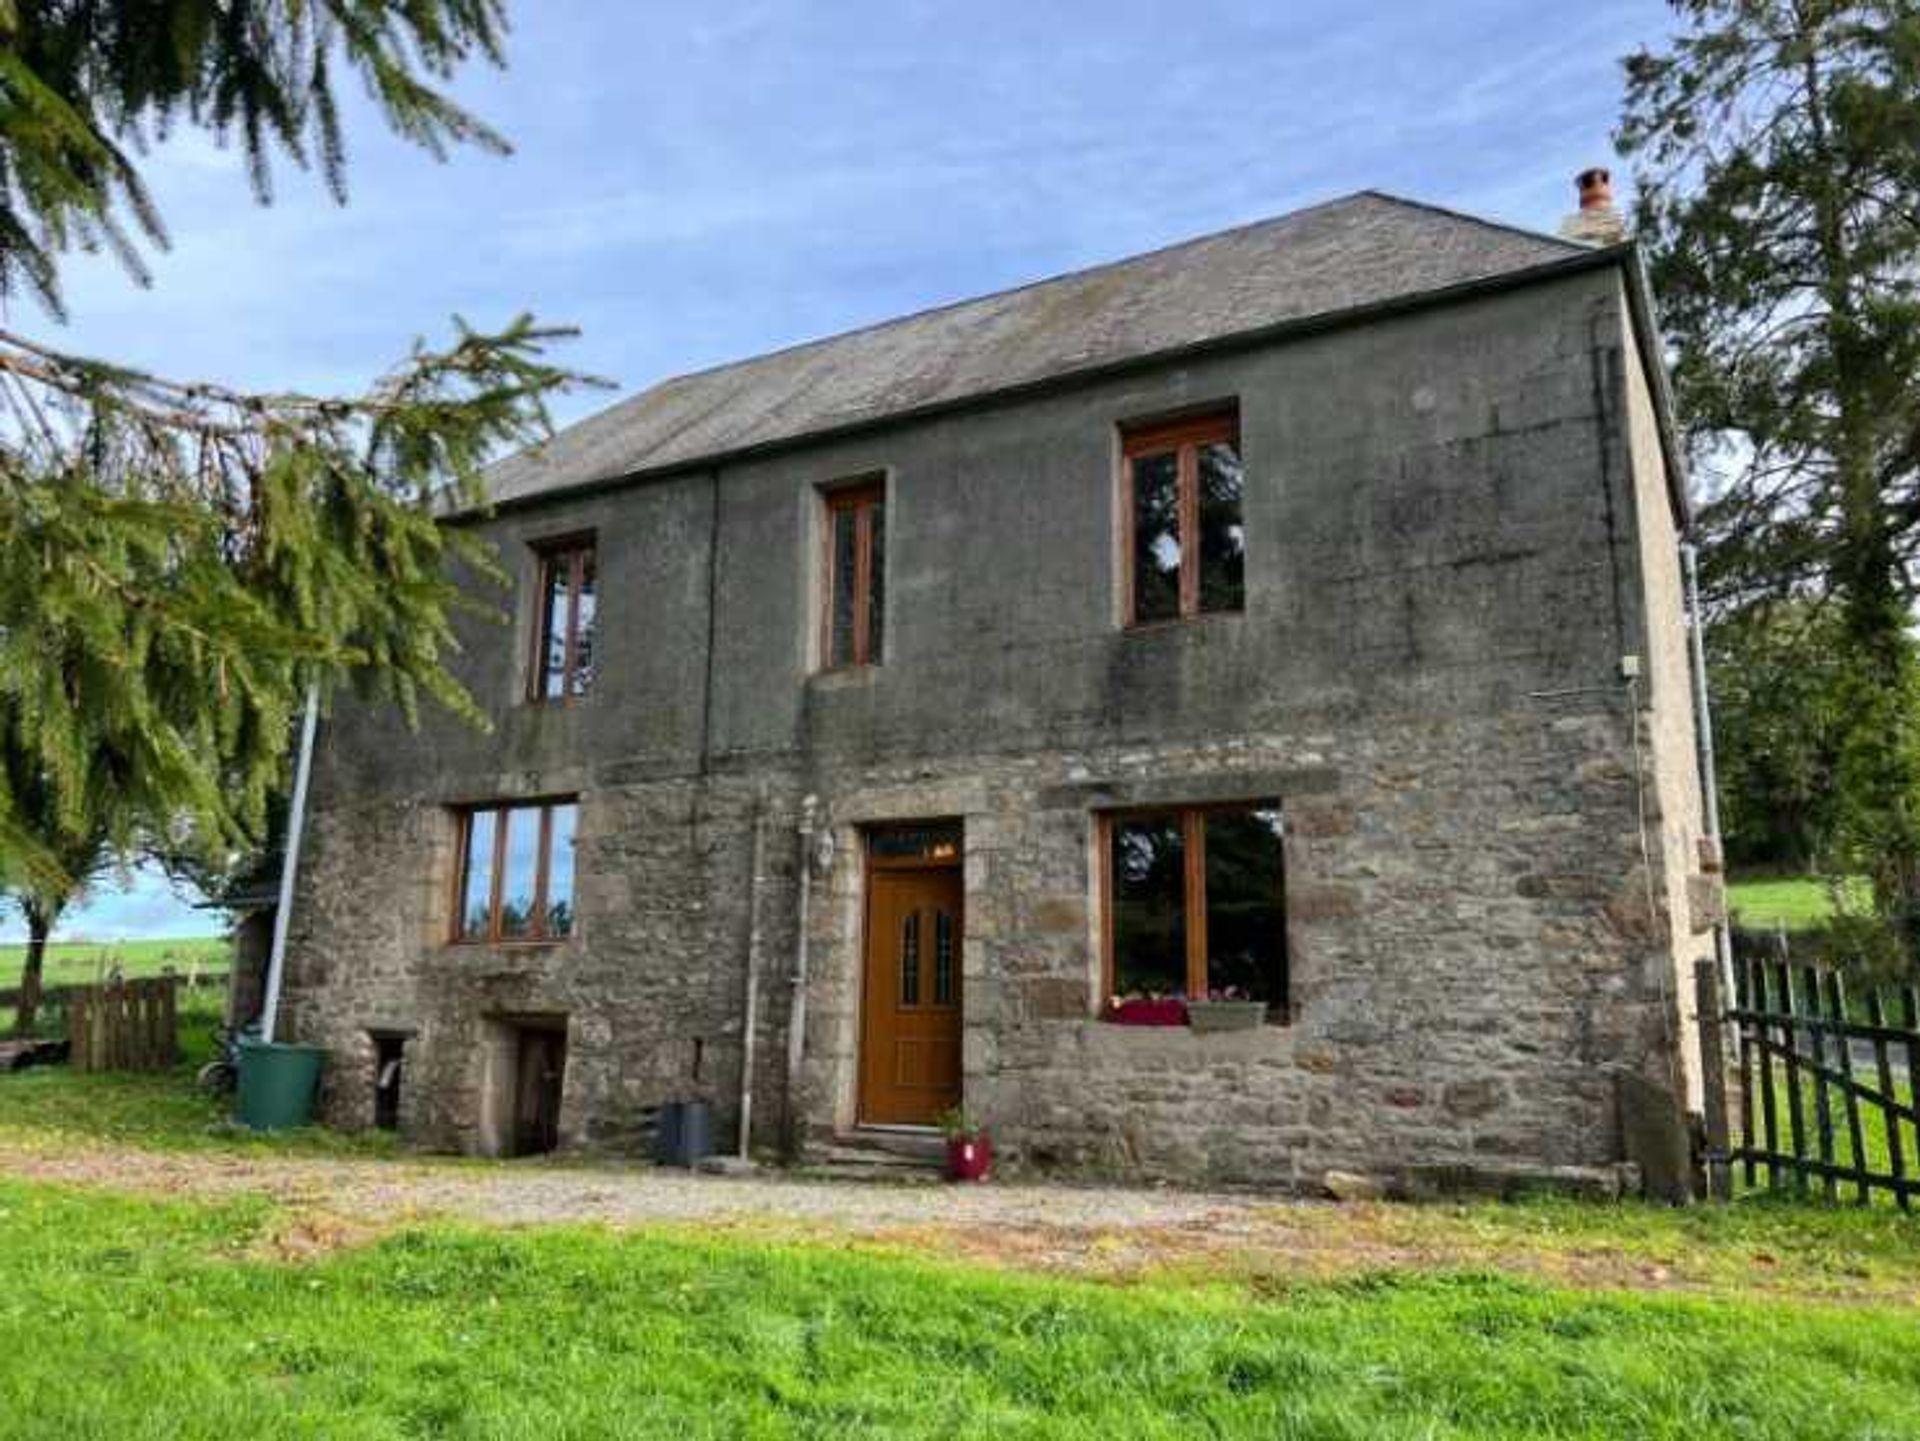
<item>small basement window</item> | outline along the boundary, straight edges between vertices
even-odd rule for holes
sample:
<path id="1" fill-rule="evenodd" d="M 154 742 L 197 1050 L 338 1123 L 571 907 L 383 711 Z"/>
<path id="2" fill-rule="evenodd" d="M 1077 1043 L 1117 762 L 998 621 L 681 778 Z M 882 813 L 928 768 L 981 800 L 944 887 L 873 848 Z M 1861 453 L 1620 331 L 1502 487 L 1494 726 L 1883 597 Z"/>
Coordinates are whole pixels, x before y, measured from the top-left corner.
<path id="1" fill-rule="evenodd" d="M 453 939 L 462 942 L 529 942 L 562 939 L 573 933 L 574 850 L 578 816 L 576 799 L 481 806 L 460 811 L 459 875 Z"/>
<path id="2" fill-rule="evenodd" d="M 1278 802 L 1109 813 L 1098 820 L 1103 861 L 1106 994 L 1112 997 L 1242 998 L 1266 1002 L 1270 1021 L 1286 1022 L 1289 1008 L 1284 893 L 1283 823 Z"/>
<path id="3" fill-rule="evenodd" d="M 1142 626 L 1244 609 L 1244 474 L 1240 458 L 1237 409 L 1167 423 L 1123 429 L 1123 516 L 1126 554 L 1125 624 Z"/>
<path id="4" fill-rule="evenodd" d="M 822 492 L 826 520 L 821 653 L 824 667 L 830 669 L 877 664 L 881 661 L 885 595 L 885 484 L 877 480 L 831 488 Z"/>
<path id="5" fill-rule="evenodd" d="M 591 687 L 595 670 L 595 636 L 597 615 L 596 554 L 592 537 L 577 537 L 540 546 L 538 584 L 539 617 L 530 697 L 535 700 L 565 700 L 585 696 Z"/>

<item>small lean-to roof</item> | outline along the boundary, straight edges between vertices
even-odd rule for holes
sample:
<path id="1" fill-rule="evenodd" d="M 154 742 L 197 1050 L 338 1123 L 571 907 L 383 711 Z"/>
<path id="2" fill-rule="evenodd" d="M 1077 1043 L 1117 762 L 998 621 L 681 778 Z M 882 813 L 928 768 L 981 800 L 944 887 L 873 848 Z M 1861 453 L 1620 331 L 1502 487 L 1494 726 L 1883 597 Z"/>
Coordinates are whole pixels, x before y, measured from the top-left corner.
<path id="1" fill-rule="evenodd" d="M 1131 258 L 665 381 L 560 432 L 545 445 L 504 459 L 488 471 L 490 496 L 502 505 L 632 476 L 681 470 L 817 435 L 943 408 L 1316 319 L 1386 306 L 1595 255 L 1587 246 L 1371 191 Z"/>

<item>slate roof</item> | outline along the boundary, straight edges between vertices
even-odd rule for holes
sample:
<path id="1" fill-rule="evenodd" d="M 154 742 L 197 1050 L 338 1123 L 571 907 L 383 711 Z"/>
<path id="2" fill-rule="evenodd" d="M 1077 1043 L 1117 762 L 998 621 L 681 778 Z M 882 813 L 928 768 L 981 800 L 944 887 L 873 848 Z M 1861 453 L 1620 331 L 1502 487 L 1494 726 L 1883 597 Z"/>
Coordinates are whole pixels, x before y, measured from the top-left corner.
<path id="1" fill-rule="evenodd" d="M 1229 339 L 1236 335 L 1392 303 L 1592 254 L 1586 246 L 1369 190 L 1327 203 L 1131 258 L 665 381 L 562 431 L 544 446 L 506 458 L 487 474 L 494 501 L 509 502 L 620 477 L 688 468 L 726 456 Z"/>

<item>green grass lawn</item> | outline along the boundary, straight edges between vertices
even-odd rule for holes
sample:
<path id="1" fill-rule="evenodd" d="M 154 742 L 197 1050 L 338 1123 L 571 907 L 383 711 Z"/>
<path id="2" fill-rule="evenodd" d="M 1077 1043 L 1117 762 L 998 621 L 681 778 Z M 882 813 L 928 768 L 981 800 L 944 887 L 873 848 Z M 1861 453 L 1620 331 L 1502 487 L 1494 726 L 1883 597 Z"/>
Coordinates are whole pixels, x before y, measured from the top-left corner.
<path id="1" fill-rule="evenodd" d="M 1728 907 L 1735 924 L 1745 929 L 1770 930 L 1781 926 L 1790 931 L 1819 929 L 1831 921 L 1834 909 L 1832 888 L 1828 880 L 1805 877 L 1756 877 L 1731 880 L 1728 886 Z M 1846 882 L 1849 898 L 1866 905 L 1865 882 L 1856 879 Z"/>
<path id="2" fill-rule="evenodd" d="M 1801 1123 L 1799 1154 L 1810 1159 L 1820 1159 L 1820 1094 L 1824 1088 L 1834 1164 L 1883 1176 L 1892 1174 L 1892 1151 L 1887 1114 L 1878 1106 L 1862 1099 L 1857 1106 L 1862 1144 L 1856 1149 L 1845 1097 L 1837 1085 L 1819 1083 L 1802 1073 L 1797 1086 Z M 1784 1070 L 1777 1063 L 1773 1078 L 1775 1129 L 1778 1152 L 1793 1154 L 1792 1104 L 1796 1087 L 1788 1085 Z M 1920 1136 L 1910 1120 L 1897 1116 L 1892 1121 L 1900 1140 L 1903 1174 L 1911 1177 L 1920 1171 Z M 1751 1130 L 1757 1146 L 1765 1147 L 1764 1098 L 1755 1094 Z M 1893 1074 L 1892 1097 L 1897 1105 L 1911 1105 L 1912 1091 L 1897 1069 Z M 1835 1181 L 1831 1190 L 1838 1200 L 1854 1201 L 1859 1193 L 1853 1181 Z M 1871 1203 L 1894 1207 L 1897 1199 L 1886 1190 L 1870 1189 Z M 1829 1195 L 1828 1183 L 1821 1177 L 1805 1182 L 1809 1191 Z M 1757 1164 L 1755 1189 L 1768 1188 L 1767 1167 Z M 1744 1187 L 1745 1164 L 1736 1167 L 1735 1183 Z M 1878 1076 L 1861 1076 L 1877 1092 Z M 1744 1133 L 1735 1133 L 1732 1141 L 1738 1147 Z"/>
<path id="3" fill-rule="evenodd" d="M 180 974 L 224 975 L 231 965 L 231 946 L 224 936 L 199 938 L 147 940 L 115 942 L 57 942 L 49 945 L 44 982 L 48 985 L 91 984 L 117 964 L 128 977 L 159 975 L 169 968 Z M 25 954 L 24 944 L 0 944 L 0 991 L 16 986 Z"/>
<path id="4" fill-rule="evenodd" d="M 1314 1247 L 1339 1246 L 1324 1274 L 1279 1253 L 1191 1255 L 1102 1281 L 1025 1274 L 938 1260 L 941 1240 L 871 1241 L 830 1232 L 801 1241 L 768 1225 L 683 1226 L 622 1233 L 572 1225 L 498 1230 L 404 1220 L 369 1242 L 287 1262 L 277 1241 L 309 1213 L 268 1199 L 164 1201 L 0 1179 L 0 1437 L 839 1436 L 1920 1436 L 1920 1217 L 1764 1199 L 1689 1209 L 1540 1200 L 1523 1204 L 1285 1208 L 1274 1213 Z M 0 1151 L 104 1144 L 179 1151 L 376 1155 L 392 1144 L 317 1131 L 260 1139 L 225 1126 L 223 1106 L 192 1093 L 189 1067 L 204 1050 L 211 1011 L 189 1018 L 190 1060 L 171 1076 L 72 1076 L 61 1068 L 0 1077 Z M 1693 1294 L 1627 1291 L 1643 1277 Z"/>
<path id="5" fill-rule="evenodd" d="M 917 1436 L 1907 1436 L 1920 1434 L 1920 1357 L 1912 1309 L 1573 1291 L 1484 1272 L 1368 1274 L 1328 1283 L 1102 1283 L 1018 1275 L 841 1248 L 673 1232 L 614 1234 L 576 1226 L 502 1233 L 431 1224 L 298 1265 L 260 1258 L 274 1215 L 269 1203 L 166 1203 L 0 1181 L 0 1434 L 24 1436 Z"/>
<path id="6" fill-rule="evenodd" d="M 277 1241 L 309 1213 L 268 1199 L 163 1201 L 0 1178 L 0 1437 L 835 1436 L 1672 1437 L 1920 1436 L 1920 1217 L 1767 1198 L 1689 1209 L 1544 1200 L 1518 1204 L 1285 1208 L 1274 1213 L 1333 1259 L 1323 1273 L 1282 1254 L 1194 1254 L 1103 1280 L 1034 1275 L 939 1260 L 939 1233 L 914 1241 L 780 1235 L 774 1224 L 614 1232 L 576 1225 L 493 1230 L 417 1220 L 307 1260 L 285 1261 Z M 56 1154 L 83 1145 L 230 1154 L 383 1155 L 393 1142 L 312 1130 L 262 1139 L 237 1130 L 190 1083 L 218 1015 L 217 992 L 201 992 L 183 1019 L 183 1065 L 169 1076 L 75 1076 L 60 1068 L 0 1076 L 0 1148 Z"/>
<path id="7" fill-rule="evenodd" d="M 79 1143 L 105 1143 L 165 1151 L 230 1151 L 242 1154 L 390 1155 L 396 1148 L 393 1135 L 382 1132 L 349 1135 L 316 1126 L 259 1135 L 231 1125 L 231 1100 L 203 1093 L 194 1083 L 195 1072 L 215 1054 L 215 1036 L 223 1015 L 224 989 L 213 985 L 182 994 L 179 1013 L 179 1065 L 162 1075 L 119 1072 L 75 1073 L 65 1066 L 40 1067 L 0 1076 L 0 1145 L 58 1146 Z"/>

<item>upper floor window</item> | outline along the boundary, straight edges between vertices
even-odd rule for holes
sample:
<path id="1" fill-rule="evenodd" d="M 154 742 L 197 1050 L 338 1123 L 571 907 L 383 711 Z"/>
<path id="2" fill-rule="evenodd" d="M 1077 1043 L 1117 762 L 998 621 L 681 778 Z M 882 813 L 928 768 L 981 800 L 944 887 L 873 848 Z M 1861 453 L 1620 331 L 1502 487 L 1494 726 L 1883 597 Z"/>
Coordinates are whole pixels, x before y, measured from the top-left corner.
<path id="1" fill-rule="evenodd" d="M 1127 568 L 1126 624 L 1136 626 L 1189 618 L 1205 613 L 1239 611 L 1244 607 L 1243 473 L 1240 459 L 1237 410 L 1230 409 L 1168 424 L 1128 429 L 1123 434 Z"/>
<path id="2" fill-rule="evenodd" d="M 460 812 L 459 871 L 454 940 L 470 942 L 554 941 L 570 935 L 573 929 L 574 849 L 579 803 L 570 799 L 526 804 L 498 804 L 471 808 Z"/>
<path id="3" fill-rule="evenodd" d="M 591 537 L 573 539 L 542 547 L 539 553 L 539 622 L 531 691 L 535 700 L 575 698 L 587 694 L 594 676 L 596 604 L 595 548 Z"/>
<path id="4" fill-rule="evenodd" d="M 826 521 L 825 571 L 822 655 L 825 668 L 869 665 L 881 662 L 885 591 L 885 483 L 877 481 L 829 489 L 823 493 Z"/>
<path id="5" fill-rule="evenodd" d="M 1112 813 L 1100 818 L 1104 876 L 1104 936 L 1107 994 L 1120 997 L 1151 996 L 1257 1000 L 1267 1003 L 1270 1018 L 1285 1020 L 1288 1007 L 1287 943 L 1285 930 L 1282 820 L 1277 802 Z"/>

